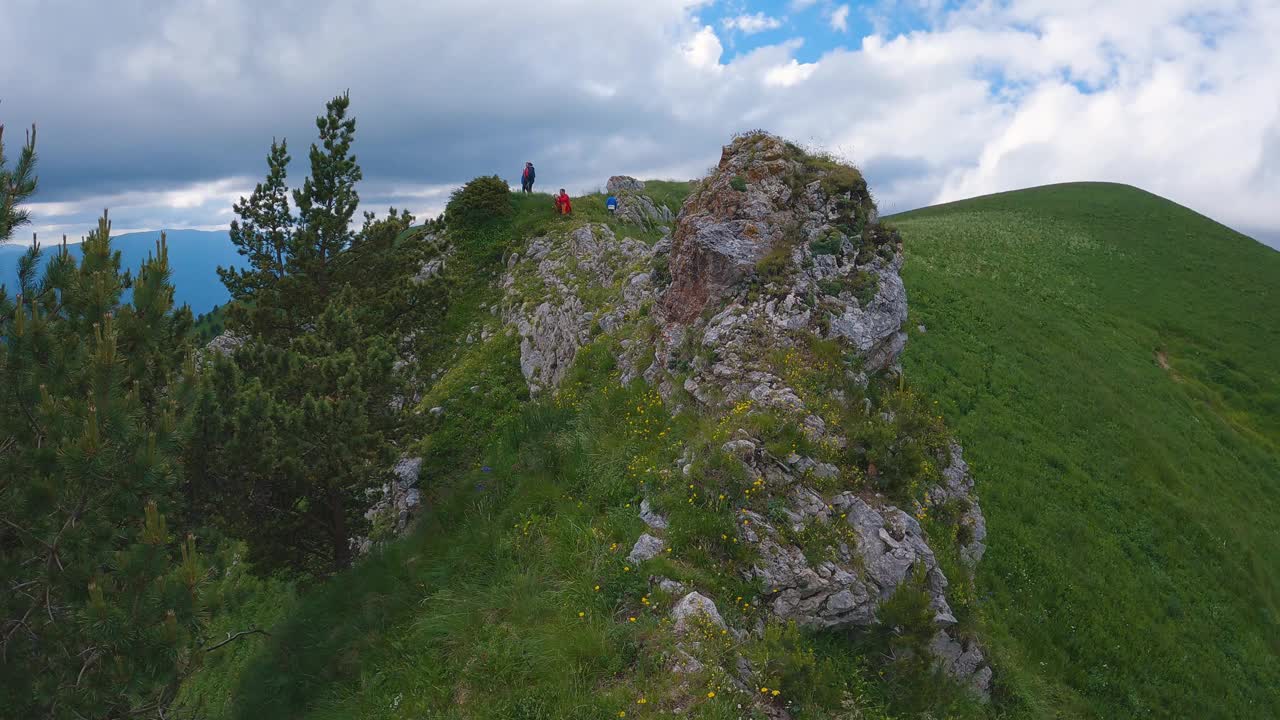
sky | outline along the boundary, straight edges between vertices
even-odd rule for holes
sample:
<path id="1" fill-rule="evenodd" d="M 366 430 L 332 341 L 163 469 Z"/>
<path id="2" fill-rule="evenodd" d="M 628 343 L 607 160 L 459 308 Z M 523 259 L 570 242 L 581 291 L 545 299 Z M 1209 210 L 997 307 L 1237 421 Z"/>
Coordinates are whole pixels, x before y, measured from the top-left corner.
<path id="1" fill-rule="evenodd" d="M 703 176 L 734 133 L 760 127 L 859 164 L 885 214 L 951 200 L 1054 182 L 1100 180 L 1128 183 L 1163 195 L 1280 248 L 1280 0 L 636 0 L 367 0 L 114 0 L 0 0 L 0 112 L 12 158 L 23 126 L 38 124 L 40 190 L 30 207 L 41 238 L 83 235 L 104 207 L 110 207 L 116 232 L 163 228 L 221 228 L 231 222 L 231 205 L 262 177 L 272 137 L 287 137 L 294 159 L 289 178 L 300 185 L 317 115 L 331 96 L 349 90 L 357 123 L 356 153 L 365 173 L 360 193 L 366 209 L 406 208 L 422 217 L 440 212 L 452 188 L 477 175 L 498 173 L 515 184 L 524 161 L 535 161 L 541 189 L 581 192 L 599 188 L 611 174 L 680 179 Z"/>

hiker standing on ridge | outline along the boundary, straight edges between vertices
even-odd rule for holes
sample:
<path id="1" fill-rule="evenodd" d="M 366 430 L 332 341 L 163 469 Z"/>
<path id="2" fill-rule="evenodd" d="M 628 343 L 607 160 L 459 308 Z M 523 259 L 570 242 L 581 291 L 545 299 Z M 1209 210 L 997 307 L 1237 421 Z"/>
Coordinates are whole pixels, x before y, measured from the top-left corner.
<path id="1" fill-rule="evenodd" d="M 567 215 L 571 214 L 572 210 L 570 199 L 565 190 L 566 189 L 561 188 L 558 195 L 555 198 L 555 204 L 557 209 L 561 215 Z"/>
<path id="2" fill-rule="evenodd" d="M 525 193 L 532 193 L 534 184 L 536 177 L 536 172 L 532 162 L 527 162 L 522 174 L 522 191 Z"/>

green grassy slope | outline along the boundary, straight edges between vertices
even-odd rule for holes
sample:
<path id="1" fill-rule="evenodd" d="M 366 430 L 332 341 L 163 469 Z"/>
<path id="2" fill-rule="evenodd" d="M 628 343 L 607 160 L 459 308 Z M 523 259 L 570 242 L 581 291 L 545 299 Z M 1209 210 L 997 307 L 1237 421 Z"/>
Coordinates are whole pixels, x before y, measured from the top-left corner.
<path id="1" fill-rule="evenodd" d="M 901 641 L 889 631 L 870 633 L 858 643 L 771 623 L 763 636 L 733 641 L 710 625 L 698 642 L 714 659 L 703 673 L 672 674 L 669 608 L 678 596 L 651 587 L 650 572 L 678 579 L 712 594 L 730 625 L 747 628 L 763 617 L 760 587 L 742 580 L 738 569 L 746 559 L 736 537 L 737 502 L 766 513 L 771 495 L 755 486 L 735 461 L 707 459 L 687 477 L 671 468 L 687 443 L 709 456 L 742 423 L 783 450 L 803 441 L 803 434 L 762 414 L 747 421 L 744 404 L 722 421 L 688 410 L 676 415 L 641 381 L 622 388 L 618 381 L 619 340 L 603 334 L 583 348 L 557 396 L 530 403 L 519 368 L 518 340 L 500 332 L 473 344 L 462 341 L 479 324 L 494 329 L 499 320 L 484 308 L 500 298 L 492 282 L 523 239 L 546 232 L 566 232 L 580 222 L 608 219 L 599 195 L 575 199 L 575 218 L 555 217 L 546 196 L 516 197 L 513 217 L 484 227 L 451 231 L 454 250 L 446 270 L 453 288 L 429 362 L 448 366 L 420 405 L 446 408 L 414 449 L 424 455 L 424 513 L 413 534 L 384 548 L 342 575 L 301 591 L 240 576 L 214 623 L 214 637 L 252 627 L 269 628 L 270 636 L 252 635 L 209 655 L 169 715 L 178 718 L 540 718 L 671 717 L 766 720 L 765 708 L 787 708 L 797 720 L 821 720 L 847 701 L 852 719 L 885 720 L 928 708 L 958 719 L 985 716 L 978 702 L 949 683 L 911 673 L 912 664 L 878 662 Z M 670 513 L 669 552 L 639 569 L 625 558 L 644 526 L 636 510 L 646 494 Z M 904 592 L 893 613 L 933 634 L 927 593 Z M 751 660 L 765 691 L 736 689 L 716 667 L 734 662 L 738 652 Z M 902 395 L 886 388 L 882 398 L 905 425 L 933 428 L 929 409 L 896 402 Z M 819 388 L 834 374 L 795 368 Z M 955 547 L 939 544 L 945 562 L 955 561 Z M 956 569 L 953 589 L 968 586 Z M 653 326 L 641 322 L 638 339 Z"/>
<path id="2" fill-rule="evenodd" d="M 846 691 L 855 701 L 850 718 L 1280 717 L 1280 499 L 1280 255 L 1186 209 L 1135 189 L 1111 185 L 1073 185 L 1035 189 L 932 208 L 893 218 L 906 239 L 906 279 L 916 331 L 904 357 L 909 385 L 938 404 L 966 447 L 988 519 L 990 549 L 979 570 L 977 623 L 997 666 L 994 703 L 981 708 L 940 688 L 885 677 L 875 662 L 884 649 L 843 638 L 779 632 L 749 648 L 784 705 L 800 720 L 830 717 Z M 452 238 L 458 251 L 449 266 L 454 288 L 427 363 L 449 366 L 422 404 L 449 408 L 416 449 L 426 454 L 426 511 L 417 530 L 336 579 L 302 590 L 237 574 L 212 634 L 264 626 L 271 636 L 249 636 L 208 656 L 171 718 L 580 718 L 669 716 L 678 697 L 692 718 L 752 717 L 750 703 L 710 675 L 681 686 L 657 659 L 667 647 L 662 622 L 672 598 L 656 592 L 622 560 L 642 526 L 635 515 L 637 473 L 666 466 L 687 438 L 714 437 L 717 427 L 687 413 L 673 416 L 647 388 L 616 386 L 615 345 L 600 339 L 584 350 L 559 399 L 529 404 L 515 339 L 500 334 L 471 346 L 462 341 L 479 324 L 498 322 L 487 308 L 502 297 L 492 283 L 525 238 L 588 221 L 610 221 L 599 195 L 575 199 L 575 219 L 556 218 L 548 195 L 515 197 L 515 214 L 503 223 Z M 752 592 L 733 578 L 732 559 L 696 539 L 729 536 L 715 514 L 674 510 L 673 557 L 656 561 L 662 573 L 712 588 L 731 624 L 747 626 L 755 610 L 734 603 Z M 653 188 L 675 210 L 689 186 L 672 182 Z M 668 506 L 683 506 L 684 484 L 676 483 Z"/>
<path id="3" fill-rule="evenodd" d="M 1131 187 L 1107 184 L 1071 184 L 1023 190 L 930 208 L 894 217 L 905 239 L 908 262 L 904 272 L 915 329 L 904 359 L 908 379 L 937 400 L 965 446 L 989 523 L 991 545 L 977 578 L 986 629 L 1015 715 L 1033 717 L 1280 717 L 1280 324 L 1280 254 L 1185 208 Z"/>

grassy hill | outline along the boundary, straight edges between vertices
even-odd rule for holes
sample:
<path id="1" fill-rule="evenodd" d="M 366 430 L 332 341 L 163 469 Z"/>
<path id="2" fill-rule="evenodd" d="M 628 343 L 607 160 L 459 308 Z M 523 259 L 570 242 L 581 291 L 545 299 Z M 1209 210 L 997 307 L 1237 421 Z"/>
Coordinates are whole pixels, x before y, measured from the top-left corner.
<path id="1" fill-rule="evenodd" d="M 915 328 L 904 359 L 909 384 L 933 400 L 965 445 L 990 526 L 990 549 L 978 570 L 975 621 L 999 673 L 993 703 L 983 707 L 939 688 L 885 675 L 877 638 L 773 634 L 750 650 L 795 718 L 832 717 L 806 708 L 838 706 L 849 692 L 848 718 L 1263 717 L 1280 715 L 1280 523 L 1275 522 L 1280 486 L 1280 255 L 1177 205 L 1134 189 L 1109 184 L 1030 189 L 896 216 L 907 247 L 906 279 Z M 620 561 L 638 531 L 634 475 L 670 452 L 671 440 L 716 433 L 689 414 L 673 414 L 646 388 L 609 385 L 619 347 L 599 341 L 585 347 L 557 399 L 531 403 L 520 371 L 517 340 L 500 333 L 471 346 L 463 338 L 499 321 L 488 310 L 502 295 L 492 284 L 523 239 L 563 226 L 546 196 L 516 196 L 515 215 L 480 232 L 456 235 L 448 271 L 455 285 L 431 361 L 448 367 L 420 406 L 448 408 L 416 449 L 426 455 L 425 513 L 415 533 L 322 585 L 303 589 L 233 571 L 221 580 L 226 604 L 215 617 L 215 633 L 268 628 L 210 655 L 171 716 L 210 718 L 655 718 L 676 681 L 660 662 L 666 598 Z M 710 684 L 680 691 L 696 700 L 688 717 L 757 717 L 725 686 Z M 656 561 L 664 574 L 681 579 L 711 559 L 675 537 L 673 557 Z M 599 195 L 575 199 L 575 222 L 610 220 Z M 650 184 L 659 201 L 678 207 L 687 183 Z M 727 620 L 745 626 L 754 610 L 728 605 Z M 725 572 L 720 597 L 750 594 Z"/>
<path id="2" fill-rule="evenodd" d="M 904 272 L 914 322 L 928 331 L 914 334 L 903 360 L 910 380 L 939 401 L 974 465 L 992 542 L 977 579 L 987 631 L 1021 717 L 1280 717 L 1280 449 L 1280 253 L 1178 205 L 1132 187 L 1106 184 L 1071 184 L 1023 190 L 930 208 L 892 218 L 904 234 L 909 260 Z"/>

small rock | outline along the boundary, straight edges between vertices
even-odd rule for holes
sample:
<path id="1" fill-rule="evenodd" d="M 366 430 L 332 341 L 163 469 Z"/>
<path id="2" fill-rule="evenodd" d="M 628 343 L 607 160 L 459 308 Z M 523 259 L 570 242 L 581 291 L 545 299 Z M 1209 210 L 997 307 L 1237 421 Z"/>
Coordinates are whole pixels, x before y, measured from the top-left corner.
<path id="1" fill-rule="evenodd" d="M 653 558 L 660 554 L 665 547 L 665 542 L 661 539 L 646 533 L 642 534 L 627 557 L 628 561 L 638 564 Z"/>
<path id="2" fill-rule="evenodd" d="M 686 588 L 684 584 L 666 577 L 656 576 L 650 578 L 650 583 L 655 582 L 661 590 L 672 595 L 686 593 Z"/>
<path id="3" fill-rule="evenodd" d="M 690 592 L 677 602 L 673 608 L 670 615 L 674 623 L 674 630 L 677 635 L 683 635 L 690 631 L 698 621 L 708 622 L 723 629 L 727 629 L 725 623 L 712 600 L 696 592 Z"/>
<path id="4" fill-rule="evenodd" d="M 647 525 L 656 530 L 663 530 L 667 528 L 668 524 L 665 517 L 655 512 L 650 505 L 647 499 L 641 501 L 640 512 L 640 517 Z"/>
<path id="5" fill-rule="evenodd" d="M 440 406 L 430 408 L 429 412 L 432 416 L 437 417 L 441 417 L 444 413 L 444 408 Z"/>

